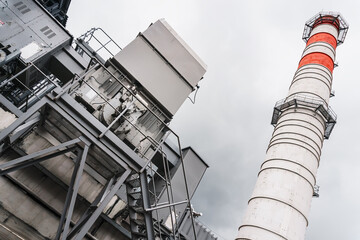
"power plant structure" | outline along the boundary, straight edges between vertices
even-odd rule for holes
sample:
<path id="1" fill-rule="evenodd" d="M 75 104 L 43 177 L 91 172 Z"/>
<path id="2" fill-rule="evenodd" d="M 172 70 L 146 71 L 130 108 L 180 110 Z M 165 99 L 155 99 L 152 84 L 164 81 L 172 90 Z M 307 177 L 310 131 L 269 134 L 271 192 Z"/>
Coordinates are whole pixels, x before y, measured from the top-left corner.
<path id="1" fill-rule="evenodd" d="M 113 239 L 152 240 L 214 240 L 218 238 L 198 220 L 199 214 L 194 211 L 191 200 L 208 166 L 192 147 L 182 147 L 179 137 L 169 126 L 177 111 L 192 92 L 196 90 L 208 67 L 164 19 L 154 22 L 123 49 L 101 28 L 92 28 L 76 40 L 65 28 L 68 18 L 67 13 L 71 0 L 0 0 L 0 239 L 19 240 L 68 240 L 72 239 L 109 240 Z M 319 165 L 323 140 L 329 138 L 336 122 L 336 115 L 328 104 L 333 93 L 331 89 L 336 47 L 344 42 L 349 26 L 340 14 L 332 12 L 321 12 L 306 22 L 303 36 L 306 46 L 286 98 L 276 103 L 271 122 L 275 128 L 242 224 L 239 228 L 237 240 L 304 240 L 312 197 L 317 197 L 316 173 Z"/>
<path id="2" fill-rule="evenodd" d="M 275 128 L 268 147 L 265 160 L 261 166 L 257 181 L 241 226 L 239 228 L 237 240 L 304 240 L 312 197 L 317 195 L 316 174 L 319 166 L 321 151 L 324 139 L 328 139 L 336 122 L 336 115 L 329 105 L 329 99 L 332 95 L 332 74 L 335 64 L 336 47 L 344 42 L 348 29 L 348 25 L 344 19 L 339 13 L 329 12 L 321 12 L 306 22 L 303 37 L 306 45 L 286 98 L 276 103 L 271 122 Z"/>
<path id="3" fill-rule="evenodd" d="M 190 201 L 208 166 L 192 147 L 181 148 L 179 136 L 168 126 L 178 109 L 198 85 L 206 71 L 206 65 L 165 20 L 161 19 L 152 24 L 123 49 L 100 28 L 93 28 L 76 40 L 65 28 L 70 0 L 0 0 L 0 239 L 20 240 L 55 239 L 75 239 L 108 240 L 113 239 L 186 240 L 212 240 L 217 238 L 195 218 L 200 215 L 193 210 Z"/>

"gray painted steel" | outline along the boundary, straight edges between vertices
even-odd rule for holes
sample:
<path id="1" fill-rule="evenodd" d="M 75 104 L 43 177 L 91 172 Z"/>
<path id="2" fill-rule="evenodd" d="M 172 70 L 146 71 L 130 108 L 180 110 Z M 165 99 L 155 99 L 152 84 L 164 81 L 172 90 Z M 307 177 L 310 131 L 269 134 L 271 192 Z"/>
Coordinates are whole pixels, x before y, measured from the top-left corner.
<path id="1" fill-rule="evenodd" d="M 130 239 L 137 239 L 130 225 L 135 225 L 133 220 L 127 220 L 129 203 L 124 192 L 126 183 L 129 196 L 133 187 L 137 188 L 146 230 L 144 238 L 153 239 L 161 233 L 163 237 L 179 236 L 178 227 L 192 196 L 207 166 L 198 156 L 193 156 L 189 149 L 184 150 L 184 159 L 182 159 L 180 141 L 176 148 L 165 148 L 168 158 L 155 163 L 156 154 L 162 154 L 164 141 L 169 134 L 177 135 L 167 126 L 171 118 L 205 73 L 207 67 L 163 19 L 155 23 L 117 56 L 125 56 L 125 63 L 132 54 L 142 60 L 144 56 L 155 65 L 145 68 L 127 68 L 113 60 L 105 63 L 84 39 L 80 42 L 76 50 L 71 47 L 72 36 L 47 12 L 36 2 L 29 0 L 0 1 L 6 7 L 0 13 L 0 18 L 5 24 L 1 26 L 0 42 L 6 49 L 8 55 L 0 66 L 9 71 L 9 64 L 16 63 L 17 74 L 0 75 L 0 108 L 5 112 L 8 121 L 5 129 L 0 132 L 0 178 L 2 191 L 0 211 L 21 223 L 20 235 L 24 233 L 30 239 L 94 239 Z M 165 208 L 180 209 L 172 232 L 162 223 L 153 217 L 155 212 Z M 15 88 L 18 84 L 24 89 L 17 103 L 3 88 L 12 84 L 13 92 L 19 91 Z M 166 204 L 160 207 L 158 194 L 164 191 L 163 180 L 169 185 L 167 198 L 161 198 Z M 136 88 L 132 81 L 137 73 L 136 79 L 145 87 L 144 91 Z M 130 101 L 124 109 L 117 101 Z M 140 174 L 136 184 L 130 173 Z M 131 49 L 131 44 L 139 44 L 139 48 Z M 163 77 L 160 82 L 154 76 L 158 74 Z M 134 119 L 127 125 L 125 117 Z M 105 105 L 97 105 L 98 100 L 103 100 Z M 185 181 L 188 177 L 189 188 L 181 181 Z M 116 112 L 108 105 L 116 104 Z M 162 32 L 162 36 L 153 35 L 157 31 Z M 182 174 L 183 167 L 188 171 L 187 175 Z M 193 225 L 191 216 L 186 221 Z M 151 191 L 150 185 L 156 187 Z"/>
<path id="2" fill-rule="evenodd" d="M 201 180 L 205 172 L 208 167 L 202 159 L 195 153 L 193 149 L 189 147 L 183 150 L 183 158 L 185 169 L 187 176 L 187 180 L 189 191 L 190 196 L 190 200 L 195 192 L 197 187 Z M 170 180 L 172 188 L 172 197 L 174 202 L 180 202 L 186 199 L 186 188 L 184 184 L 183 177 L 181 162 L 178 159 L 178 163 L 176 167 L 176 170 Z M 187 207 L 187 203 L 183 203 L 175 206 L 171 208 L 173 212 L 175 212 L 176 216 L 180 218 L 184 214 Z M 162 209 L 158 211 L 160 217 L 160 221 L 166 221 L 170 217 L 168 209 Z M 160 196 L 159 203 L 162 203 L 167 201 L 166 191 Z"/>
<path id="3" fill-rule="evenodd" d="M 182 104 L 193 90 L 205 73 L 207 67 L 199 58 L 164 20 L 159 20 L 153 24 L 141 35 L 140 35 L 115 56 L 114 60 L 118 63 L 136 80 L 146 89 L 149 94 L 165 108 L 164 110 L 174 115 Z"/>
<path id="4" fill-rule="evenodd" d="M 206 72 L 207 66 L 199 57 L 164 19 L 160 19 L 151 25 L 148 29 L 143 32 L 143 36 L 171 65 L 192 87 L 195 87 Z"/>
<path id="5" fill-rule="evenodd" d="M 71 43 L 72 37 L 62 26 L 55 21 L 33 1 L 27 0 L 20 1 L 12 0 L 5 1 L 1 0 L 1 3 L 5 6 L 0 13 L 0 20 L 6 23 L 1 28 L 1 33 L 0 40 L 1 44 L 5 46 L 10 45 L 9 51 L 12 52 L 17 51 L 22 52 L 20 57 L 26 62 L 35 61 L 45 56 L 62 45 Z M 30 45 L 31 43 L 33 47 L 29 47 L 26 52 L 25 47 Z"/>
<path id="6" fill-rule="evenodd" d="M 120 176 L 116 181 L 112 187 L 109 193 L 106 193 L 105 197 L 101 202 L 100 204 L 91 216 L 86 222 L 84 226 L 77 235 L 75 239 L 76 240 L 82 240 L 85 235 L 89 230 L 96 220 L 99 217 L 103 210 L 113 197 L 130 174 L 131 170 L 128 170 Z"/>

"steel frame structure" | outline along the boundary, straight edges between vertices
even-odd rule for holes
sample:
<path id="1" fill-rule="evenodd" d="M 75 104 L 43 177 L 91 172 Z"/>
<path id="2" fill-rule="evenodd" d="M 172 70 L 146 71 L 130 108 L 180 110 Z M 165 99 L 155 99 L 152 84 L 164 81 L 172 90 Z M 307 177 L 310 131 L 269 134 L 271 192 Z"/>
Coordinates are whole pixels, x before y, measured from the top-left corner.
<path id="1" fill-rule="evenodd" d="M 23 153 L 21 157 L 0 165 L 0 176 L 10 177 L 7 174 L 13 171 L 34 165 L 44 161 L 71 151 L 77 151 L 75 165 L 62 213 L 59 213 L 60 221 L 55 239 L 82 239 L 86 234 L 89 238 L 94 238 L 87 233 L 90 228 L 100 216 L 120 231 L 126 236 L 131 237 L 128 231 L 101 212 L 110 201 L 112 197 L 116 195 L 120 187 L 132 173 L 139 173 L 142 188 L 141 192 L 144 204 L 147 239 L 155 239 L 152 212 L 162 208 L 167 208 L 175 210 L 175 206 L 186 202 L 191 212 L 189 192 L 187 188 L 186 175 L 181 151 L 180 156 L 187 194 L 187 200 L 177 203 L 171 202 L 172 189 L 170 180 L 166 176 L 164 179 L 169 200 L 168 204 L 151 205 L 146 172 L 146 168 L 157 174 L 152 168 L 151 158 L 145 161 L 113 133 L 96 119 L 84 108 L 77 103 L 74 98 L 69 95 L 71 88 L 82 77 L 78 77 L 71 84 L 64 88 L 58 86 L 49 94 L 40 98 L 32 91 L 32 95 L 37 101 L 31 106 L 21 110 L 0 94 L 0 104 L 19 118 L 5 129 L 0 132 L 0 154 L 10 147 L 22 136 L 36 125 L 43 123 L 46 119 L 46 113 L 51 109 L 55 111 L 80 132 L 81 136 L 52 147 L 27 155 Z M 77 223 L 72 223 L 71 218 L 79 188 L 79 184 L 85 165 L 87 154 L 92 145 L 98 147 L 125 170 L 122 174 L 115 175 L 106 185 L 101 193 Z M 178 224 L 173 223 L 172 235 L 176 239 Z M 162 142 L 156 142 L 156 151 L 162 152 L 161 147 Z M 170 132 L 174 134 L 178 141 L 178 146 L 181 150 L 179 137 L 166 125 Z M 43 73 L 41 72 L 50 84 L 57 85 Z M 191 213 L 194 235 L 196 239 L 194 218 Z M 19 81 L 17 78 L 20 72 L 9 79 Z M 159 233 L 161 234 L 160 222 L 156 221 L 159 225 Z M 28 67 L 35 66 L 32 62 Z M 90 69 L 95 66 L 89 66 Z"/>
<path id="2" fill-rule="evenodd" d="M 159 107 L 155 107 L 167 120 L 163 120 L 156 115 L 153 110 L 145 106 L 147 110 L 159 120 L 162 127 L 159 132 L 167 130 L 167 134 L 172 134 L 176 137 L 186 191 L 186 200 L 174 203 L 169 166 L 165 157 L 163 162 L 166 175 L 162 176 L 153 169 L 151 161 L 156 152 L 160 152 L 164 159 L 164 153 L 161 147 L 165 139 L 158 141 L 145 135 L 129 121 L 130 125 L 138 130 L 154 148 L 154 154 L 150 156 L 141 155 L 130 148 L 112 132 L 110 131 L 111 125 L 105 126 L 75 100 L 71 95 L 72 88 L 79 83 L 87 84 L 84 78 L 94 67 L 102 67 L 131 94 L 133 98 L 139 100 L 137 96 L 121 82 L 122 81 L 106 68 L 104 60 L 99 53 L 103 51 L 114 57 L 110 47 L 115 46 L 116 50 L 121 50 L 120 46 L 105 32 L 100 28 L 93 28 L 73 42 L 74 48 L 89 63 L 86 69 L 80 76 L 75 73 L 73 78 L 65 86 L 61 87 L 50 77 L 36 65 L 32 62 L 24 64 L 24 68 L 15 74 L 8 77 L 2 84 L 14 81 L 27 91 L 31 92 L 30 96 L 18 107 L 13 104 L 4 96 L 0 94 L 0 104 L 19 118 L 7 128 L 0 132 L 0 154 L 10 146 L 22 156 L 5 164 L 0 164 L 0 174 L 9 177 L 7 173 L 32 165 L 41 168 L 40 162 L 44 161 L 67 152 L 77 152 L 74 164 L 75 168 L 69 186 L 62 184 L 64 188 L 68 186 L 68 190 L 56 237 L 56 239 L 67 239 L 66 236 L 74 237 L 79 232 L 69 231 L 71 219 L 78 190 L 81 175 L 84 170 L 92 170 L 85 164 L 89 149 L 97 147 L 111 158 L 118 165 L 124 170 L 121 176 L 116 176 L 121 178 L 126 173 L 128 178 L 135 173 L 139 175 L 148 238 L 152 240 L 155 236 L 152 212 L 164 208 L 175 211 L 177 205 L 187 203 L 190 213 L 195 238 L 196 240 L 195 225 L 193 217 L 180 140 L 177 134 L 169 128 L 168 123 L 171 119 Z M 81 133 L 80 137 L 63 142 L 56 146 L 28 155 L 20 150 L 14 148 L 16 141 L 38 124 L 42 125 L 46 119 L 46 113 L 50 109 L 56 112 L 77 130 Z M 150 197 L 151 191 L 148 186 L 147 171 L 157 175 L 167 184 L 162 193 L 166 191 L 169 201 L 162 204 L 155 203 L 151 205 Z M 47 86 L 47 91 L 40 93 L 23 83 L 19 78 L 21 74 L 25 74 L 31 70 L 37 71 Z M 90 209 L 72 229 L 78 229 L 82 233 L 81 229 L 94 223 L 93 217 L 96 211 Z M 129 232 L 100 212 L 96 213 L 111 224 L 129 238 Z M 178 223 L 172 221 L 172 234 L 175 239 L 179 227 Z M 106 62 L 114 67 L 122 77 L 130 81 L 127 76 L 120 72 L 112 62 Z M 96 49 L 92 47 L 91 42 L 95 42 L 101 46 Z M 67 9 L 70 1 L 67 1 L 63 6 Z M 112 124 L 124 115 L 120 112 L 118 117 Z M 96 172 L 89 173 L 96 179 Z M 101 36 L 105 37 L 105 44 L 101 40 Z M 158 220 L 160 234 L 162 226 Z M 155 200 L 159 199 L 154 190 Z M 45 167 L 40 170 L 46 172 Z M 114 184 L 119 182 L 115 178 Z M 96 33 L 102 34 L 99 38 Z M 94 88 L 93 90 L 101 96 Z M 94 206 L 101 203 L 97 202 Z M 109 105 L 108 101 L 104 99 Z"/>
<path id="3" fill-rule="evenodd" d="M 339 45 L 343 43 L 346 37 L 346 35 L 348 31 L 349 25 L 339 12 L 320 12 L 305 23 L 305 25 L 302 38 L 306 43 L 310 37 L 310 34 L 314 26 L 315 21 L 321 22 L 329 16 L 334 16 L 333 23 L 336 23 L 339 29 L 339 34 L 337 40 L 337 45 Z M 335 22 L 338 21 L 338 23 Z"/>
<path id="4" fill-rule="evenodd" d="M 71 239 L 75 236 L 75 239 L 82 239 L 100 215 L 112 198 L 117 193 L 119 189 L 131 172 L 131 169 L 120 160 L 119 157 L 112 156 L 118 159 L 119 164 L 126 170 L 122 173 L 116 174 L 107 183 L 101 192 L 81 218 L 70 231 L 70 227 L 71 217 L 73 213 L 76 198 L 78 193 L 81 176 L 83 172 L 88 151 L 92 144 L 96 145 L 105 151 L 107 145 L 101 144 L 92 137 L 90 141 L 87 137 L 82 137 L 67 141 L 58 145 L 30 154 L 23 156 L 0 165 L 0 177 L 13 171 L 21 169 L 52 158 L 74 150 L 77 152 L 77 156 L 74 169 L 68 189 L 63 211 L 61 215 L 60 221 L 55 239 Z M 16 131 L 20 128 L 31 128 L 34 123 L 33 119 L 40 121 L 40 118 L 34 117 L 46 107 L 50 107 L 62 111 L 57 104 L 46 98 L 43 98 L 25 113 L 20 114 L 20 112 L 14 111 L 20 116 L 17 120 L 7 128 L 0 132 L 0 142 L 6 145 L 10 142 L 10 134 Z M 10 107 L 11 103 L 1 97 L 0 103 L 10 109 L 16 109 L 16 106 Z M 69 121 L 75 123 L 74 119 L 62 112 L 64 117 Z M 90 136 L 87 131 L 81 132 L 86 136 Z M 8 146 L 3 146 L 0 152 L 3 152 Z M 106 152 L 110 153 L 109 148 Z M 81 148 L 80 144 L 85 146 Z M 11 142 L 17 141 L 12 139 Z"/>
<path id="5" fill-rule="evenodd" d="M 86 53 L 90 59 L 86 72 L 80 76 L 75 76 L 72 82 L 63 89 L 58 91 L 55 88 L 54 92 L 56 96 L 52 99 L 57 100 L 65 94 L 71 94 L 73 87 L 80 82 L 84 83 L 101 97 L 101 94 L 99 93 L 88 84 L 84 80 L 86 73 L 97 66 L 101 67 L 119 83 L 131 94 L 133 98 L 139 100 L 135 93 L 128 89 L 115 74 L 108 70 L 104 64 L 101 57 L 98 53 L 99 49 L 105 48 L 107 52 L 114 56 L 105 46 L 110 42 L 115 43 L 117 47 L 121 50 L 121 47 L 117 45 L 115 41 L 100 28 L 93 28 L 79 38 L 75 41 L 76 45 L 75 49 L 79 52 Z M 182 153 L 180 139 L 178 135 L 161 119 L 156 115 L 152 109 L 145 105 L 143 105 L 152 115 L 156 117 L 165 128 L 176 137 L 177 143 L 179 150 L 179 155 L 181 162 L 183 175 L 185 184 L 188 207 L 191 213 L 190 215 L 194 236 L 196 240 L 195 226 L 195 222 L 190 201 L 190 197 Z M 142 133 L 136 126 L 129 122 L 136 129 L 148 140 L 157 147 L 152 157 L 148 158 L 144 155 L 141 156 L 148 160 L 147 161 L 138 172 L 142 175 L 147 168 L 165 180 L 167 193 L 171 192 L 171 193 L 168 197 L 169 202 L 172 195 L 171 182 L 168 178 L 165 171 L 165 179 L 154 171 L 151 166 L 151 161 L 156 152 L 164 153 L 161 148 L 161 145 L 166 138 L 166 137 L 160 142 L 158 142 L 154 139 L 150 138 Z M 90 53 L 88 48 L 82 42 L 89 44 L 93 38 L 102 46 L 93 53 Z M 94 38 L 94 33 L 99 30 L 109 39 L 105 44 L 104 44 L 95 37 Z M 168 207 L 171 213 L 171 207 L 175 212 L 175 206 L 181 203 L 171 203 L 168 205 L 158 207 L 156 203 L 154 204 L 157 209 Z M 112 62 L 108 60 L 108 64 L 112 65 L 121 76 L 131 82 L 126 75 L 125 75 L 114 66 Z M 178 228 L 177 224 L 172 221 L 172 234 L 174 238 L 176 238 L 175 227 Z M 149 212 L 151 208 L 148 202 L 149 197 L 143 196 L 145 198 L 144 205 L 147 205 Z M 98 138 L 102 138 L 109 129 L 109 125 L 105 130 L 102 131 Z M 149 224 L 151 223 L 150 218 L 151 214 L 146 214 L 146 220 Z M 121 117 L 122 113 L 117 111 L 112 105 L 112 107 Z M 105 102 L 111 106 L 111 105 L 106 99 L 102 97 Z M 166 161 L 164 159 L 164 166 L 166 165 Z M 160 109 L 157 110 L 164 114 Z M 170 172 L 170 170 L 167 166 L 168 172 Z M 159 234 L 161 231 L 159 226 L 159 228 Z M 147 193 L 150 190 L 146 190 Z M 147 211 L 145 206 L 145 210 Z"/>

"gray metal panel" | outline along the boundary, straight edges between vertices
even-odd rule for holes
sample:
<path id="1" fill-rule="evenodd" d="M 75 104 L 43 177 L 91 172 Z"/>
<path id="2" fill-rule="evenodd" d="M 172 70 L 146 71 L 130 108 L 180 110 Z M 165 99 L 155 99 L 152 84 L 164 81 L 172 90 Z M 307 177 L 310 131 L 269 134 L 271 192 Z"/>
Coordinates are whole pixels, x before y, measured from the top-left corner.
<path id="1" fill-rule="evenodd" d="M 50 19 L 50 17 L 45 14 L 42 15 L 42 16 L 37 19 L 36 19 L 30 23 L 29 28 L 34 31 L 34 33 L 38 34 L 44 42 L 50 46 L 57 45 L 69 39 L 69 35 L 64 32 L 54 21 Z"/>
<path id="2" fill-rule="evenodd" d="M 12 14 L 8 9 L 3 9 L 5 10 L 0 11 L 0 20 L 4 23 L 0 25 L 0 29 L 1 33 L 0 38 L 0 42 L 3 43 L 7 40 L 13 36 L 18 34 L 23 31 L 24 31 L 24 29 L 18 22 L 13 19 L 13 15 Z"/>
<path id="3" fill-rule="evenodd" d="M 190 148 L 186 148 L 183 153 L 183 158 L 187 180 L 190 198 L 191 199 L 195 192 L 205 172 L 208 167 L 202 159 Z M 171 181 L 172 188 L 173 190 L 174 202 L 180 202 L 186 199 L 186 189 L 183 176 L 182 167 L 180 163 Z M 175 207 L 178 219 L 180 219 L 184 212 L 188 204 L 180 204 Z M 168 218 L 169 214 L 168 209 L 164 209 L 159 211 L 160 218 L 164 221 Z M 160 197 L 159 203 L 167 202 L 167 197 L 165 193 Z"/>
<path id="4" fill-rule="evenodd" d="M 75 61 L 81 66 L 85 69 L 88 66 L 89 62 L 85 60 L 82 56 L 80 56 L 78 52 L 76 52 L 74 48 L 71 47 L 71 45 L 67 45 L 69 46 L 65 46 L 63 50 L 66 52 L 67 52 L 68 55 L 72 57 L 74 61 Z"/>
<path id="5" fill-rule="evenodd" d="M 194 237 L 194 233 L 192 230 L 192 222 L 190 217 L 190 213 L 188 210 L 184 219 L 179 228 L 179 231 L 183 237 L 187 240 L 191 240 L 195 239 Z M 216 240 L 219 239 L 215 236 L 214 236 L 210 229 L 200 223 L 199 221 L 195 220 L 195 228 L 196 236 L 198 240 Z"/>
<path id="6" fill-rule="evenodd" d="M 192 199 L 193 194 L 195 193 L 196 189 L 202 178 L 205 172 L 208 167 L 204 161 L 194 152 L 192 148 L 188 148 L 184 151 L 183 155 L 186 174 L 189 191 L 190 196 Z M 186 195 L 185 193 L 183 196 Z M 180 171 L 182 170 L 177 170 Z"/>
<path id="7" fill-rule="evenodd" d="M 160 55 L 153 50 L 149 44 L 144 41 L 141 37 L 138 37 L 128 45 L 119 53 L 114 57 L 138 82 L 158 101 L 173 115 L 175 114 L 187 97 L 192 92 L 192 88 L 165 62 Z"/>
<path id="8" fill-rule="evenodd" d="M 8 4 L 7 5 L 15 15 L 19 18 L 20 18 L 23 23 L 27 23 L 42 15 L 42 10 L 39 8 L 37 6 L 34 2 L 35 1 L 25 0 L 7 0 Z"/>
<path id="9" fill-rule="evenodd" d="M 32 1 L 24 0 L 10 0 L 6 1 L 0 0 L 3 5 L 8 6 L 0 11 L 0 20 L 5 23 L 0 26 L 1 35 L 0 36 L 0 42 L 5 46 L 9 45 L 11 47 L 7 50 L 11 52 L 19 51 L 29 44 L 34 42 L 38 47 L 38 51 L 28 58 L 24 59 L 25 62 L 34 61 L 45 55 L 55 49 L 60 45 L 71 42 L 72 36 L 69 34 L 42 9 Z"/>
<path id="10" fill-rule="evenodd" d="M 185 42 L 175 31 L 164 19 L 160 19 L 153 24 L 146 30 L 143 33 L 144 36 L 166 59 L 194 88 L 205 73 L 207 66 L 189 46 Z"/>

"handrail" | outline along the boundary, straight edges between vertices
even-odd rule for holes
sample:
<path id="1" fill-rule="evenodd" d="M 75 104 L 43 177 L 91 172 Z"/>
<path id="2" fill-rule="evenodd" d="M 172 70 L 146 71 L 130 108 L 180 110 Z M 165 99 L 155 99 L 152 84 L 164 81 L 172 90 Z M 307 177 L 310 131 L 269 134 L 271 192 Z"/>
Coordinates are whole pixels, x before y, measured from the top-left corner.
<path id="1" fill-rule="evenodd" d="M 88 55 L 91 59 L 91 61 L 94 60 L 98 63 L 95 65 L 100 65 L 103 69 L 123 87 L 136 99 L 164 126 L 164 128 L 174 135 L 177 140 L 177 143 L 179 151 L 179 155 L 182 167 L 183 176 L 186 190 L 186 195 L 188 202 L 188 206 L 190 210 L 191 216 L 192 226 L 195 240 L 197 239 L 196 234 L 195 225 L 195 221 L 193 216 L 193 212 L 191 206 L 190 199 L 190 195 L 187 180 L 182 151 L 180 140 L 179 136 L 170 128 L 168 124 L 163 121 L 155 112 L 142 102 L 142 100 L 137 97 L 135 93 L 124 84 L 117 76 L 104 66 L 104 65 L 100 60 L 95 57 Z M 131 83 L 132 81 L 116 67 L 109 61 L 110 65 L 112 65 L 120 74 L 125 79 L 129 82 Z M 148 166 L 154 171 L 150 165 L 152 164 L 151 159 L 147 162 L 147 166 Z M 77 45 L 83 50 L 85 50 L 81 45 Z M 158 152 L 160 148 L 157 148 Z M 86 50 L 84 52 L 87 54 Z"/>
<path id="2" fill-rule="evenodd" d="M 47 75 L 39 68 L 32 62 L 28 62 L 30 63 L 27 63 L 25 68 L 20 71 L 1 83 L 0 88 L 0 89 L 5 86 L 9 83 L 14 81 L 15 80 L 17 82 L 28 91 L 31 94 L 26 96 L 26 102 L 22 103 L 17 106 L 20 111 L 24 106 L 26 111 L 28 107 L 29 99 L 32 100 L 31 98 L 37 98 L 36 102 L 40 100 L 40 97 L 38 95 L 46 86 L 52 85 L 55 87 L 59 86 L 58 85 L 51 77 Z M 36 72 L 40 73 L 43 77 L 41 80 L 34 85 L 30 86 L 28 86 L 24 83 L 17 77 L 19 77 L 23 74 L 27 74 L 26 73 L 29 69 L 34 68 Z"/>
<path id="3" fill-rule="evenodd" d="M 329 105 L 328 107 L 325 101 L 318 98 L 312 97 L 302 94 L 295 94 L 295 95 L 285 98 L 276 102 L 275 107 L 278 110 L 282 110 L 278 107 L 280 107 L 284 104 L 293 100 L 296 100 L 298 104 L 299 103 L 305 103 L 310 104 L 315 106 L 313 107 L 323 106 L 323 107 L 334 121 L 336 121 L 337 117 L 336 113 L 333 110 Z"/>
<path id="4" fill-rule="evenodd" d="M 92 28 L 83 34 L 77 39 L 80 40 L 81 40 L 88 44 L 91 48 L 90 43 L 91 45 L 91 40 L 94 39 L 99 43 L 101 47 L 94 51 L 97 53 L 104 48 L 113 58 L 114 54 L 105 46 L 107 45 L 110 43 L 111 43 L 115 44 L 116 48 L 117 46 L 120 52 L 122 49 L 105 31 L 101 28 L 97 27 L 99 28 Z M 103 33 L 108 39 L 108 40 L 104 45 L 95 35 L 95 34 L 98 30 L 99 31 Z"/>

